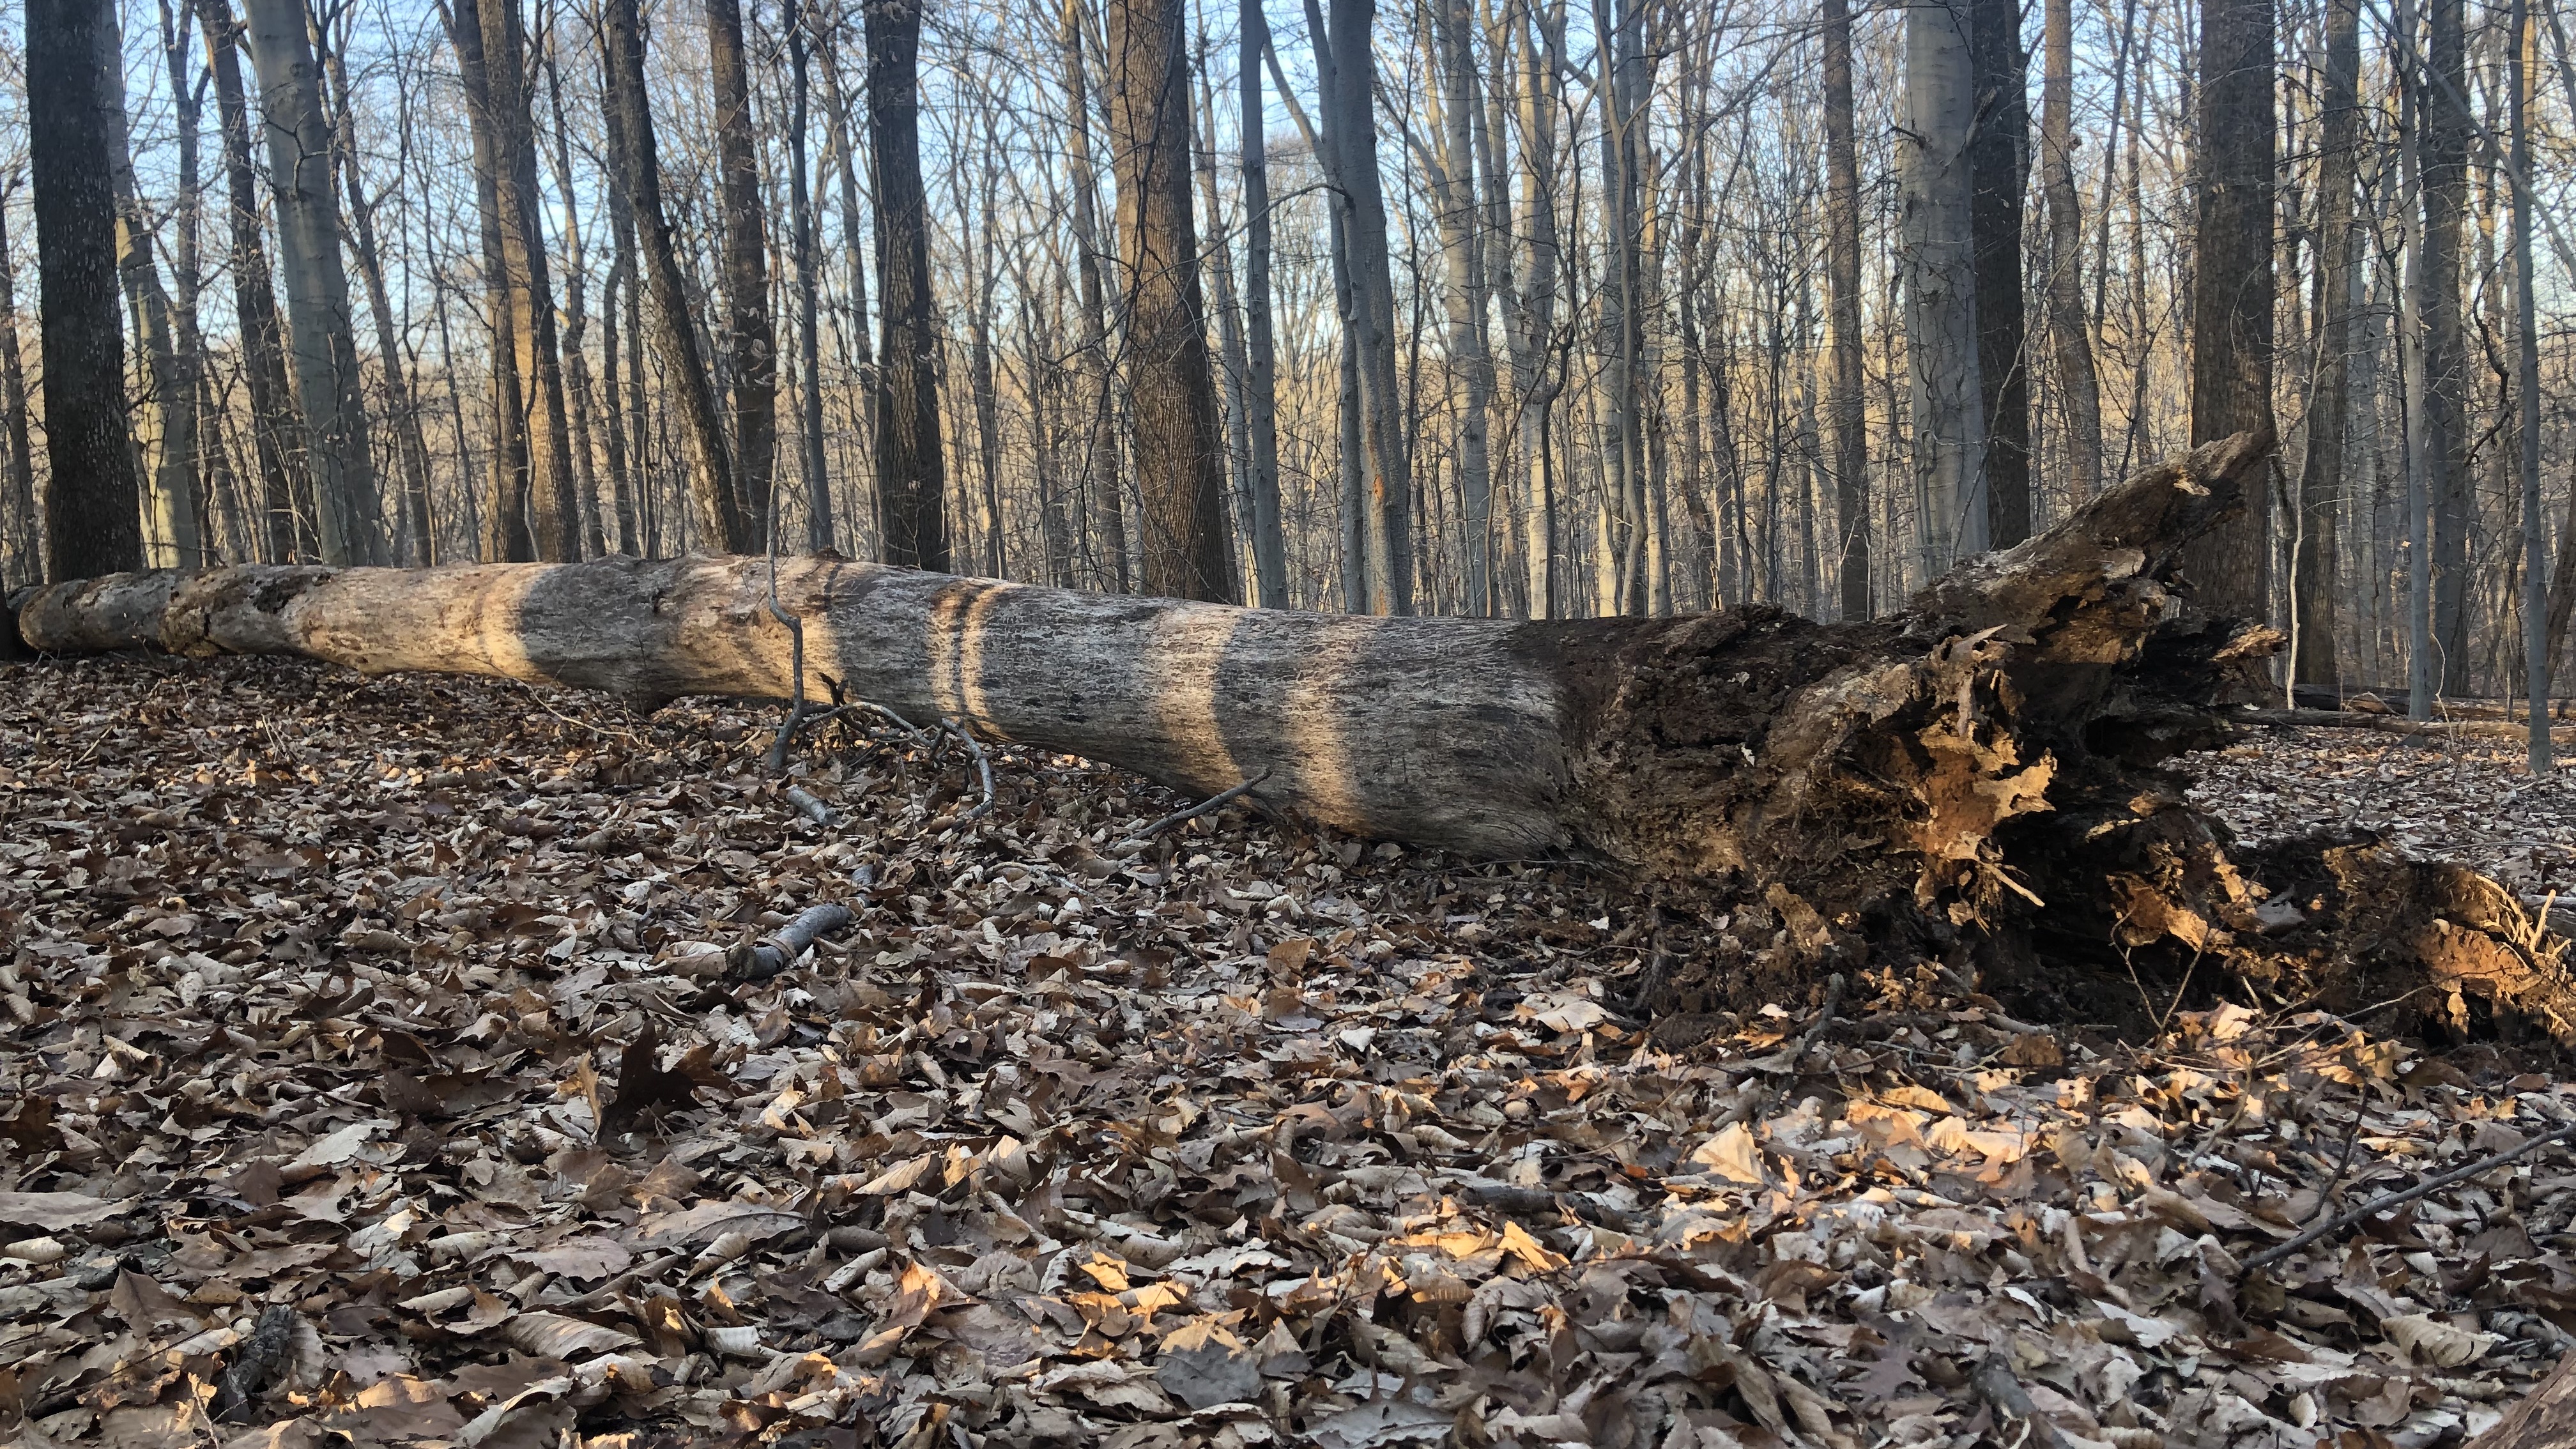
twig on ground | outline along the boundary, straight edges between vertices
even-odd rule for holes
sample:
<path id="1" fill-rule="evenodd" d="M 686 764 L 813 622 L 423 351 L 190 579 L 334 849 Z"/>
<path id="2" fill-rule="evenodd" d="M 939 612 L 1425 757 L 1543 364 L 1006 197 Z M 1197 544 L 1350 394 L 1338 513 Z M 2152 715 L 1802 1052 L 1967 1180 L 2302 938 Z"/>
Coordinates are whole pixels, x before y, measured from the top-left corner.
<path id="1" fill-rule="evenodd" d="M 2385 1194 L 2325 1222 L 2305 1229 L 2294 1237 L 2249 1258 L 2243 1266 L 2248 1273 L 2280 1260 L 2315 1242 L 2368 1219 L 2385 1210 L 2412 1202 L 2450 1185 L 2477 1176 L 2548 1145 L 2576 1139 L 2576 1121 L 2571 1121 L 2553 1130 L 2454 1169 L 2419 1181 L 2414 1186 Z"/>
<path id="2" fill-rule="evenodd" d="M 2320 1190 L 2316 1205 L 2299 1226 L 2305 1227 L 2323 1214 L 2334 1191 L 2342 1182 L 2350 1166 L 2354 1149 L 2367 1114 L 2365 1108 L 2357 1101 L 2353 1120 L 2346 1134 L 2334 1172 L 2325 1186 Z"/>
<path id="3" fill-rule="evenodd" d="M 941 720 L 942 725 L 966 747 L 978 769 L 983 796 L 981 803 L 959 817 L 957 823 L 962 824 L 974 821 L 991 812 L 996 802 L 995 786 L 989 754 L 959 720 L 951 718 Z"/>
<path id="4" fill-rule="evenodd" d="M 818 825 L 828 829 L 836 825 L 836 816 L 829 806 L 802 787 L 792 786 L 785 793 L 786 800 L 797 810 Z"/>
<path id="5" fill-rule="evenodd" d="M 1154 820 L 1113 847 L 1121 850 L 1144 845 L 1166 829 L 1214 811 L 1249 792 L 1270 778 L 1273 769 L 1265 768 L 1261 773 L 1221 792 L 1196 805 Z"/>

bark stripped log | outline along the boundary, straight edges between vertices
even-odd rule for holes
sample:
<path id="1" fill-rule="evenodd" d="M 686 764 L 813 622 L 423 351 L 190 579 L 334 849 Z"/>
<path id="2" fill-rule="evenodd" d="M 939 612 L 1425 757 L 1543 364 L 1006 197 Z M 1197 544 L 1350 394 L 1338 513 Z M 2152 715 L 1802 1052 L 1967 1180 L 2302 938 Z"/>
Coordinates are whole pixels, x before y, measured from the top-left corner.
<path id="1" fill-rule="evenodd" d="M 1259 777 L 1253 798 L 1338 829 L 1498 858 L 1589 857 L 1654 880 L 1667 909 L 1707 921 L 1699 947 L 1663 978 L 1659 1007 L 1688 1010 L 1777 999 L 1842 971 L 1974 966 L 2018 1012 L 2091 1022 L 2153 1020 L 2182 981 L 2238 983 L 2353 1010 L 2395 997 L 2457 1031 L 2510 1017 L 2576 1036 L 2560 955 L 2510 893 L 2463 870 L 2416 866 L 2363 842 L 2310 842 L 2244 858 L 2161 762 L 2230 736 L 2212 705 L 2252 679 L 2280 636 L 2194 615 L 2174 573 L 2184 545 L 2227 515 L 2272 444 L 2249 433 L 2140 474 L 2027 544 L 1962 565 L 1890 619 L 1826 626 L 1762 607 L 1684 618 L 1548 622 L 1351 617 L 1090 594 L 817 558 L 780 562 L 778 597 L 803 623 L 810 698 L 829 680 L 913 718 L 957 718 L 982 735 L 1116 764 L 1201 796 Z M 423 571 L 276 567 L 123 575 L 50 587 L 19 611 L 26 642 L 41 650 L 301 654 L 357 668 L 493 675 L 601 689 L 648 703 L 685 695 L 786 698 L 790 634 L 770 617 L 760 559 L 615 557 L 562 566 L 489 565 Z"/>

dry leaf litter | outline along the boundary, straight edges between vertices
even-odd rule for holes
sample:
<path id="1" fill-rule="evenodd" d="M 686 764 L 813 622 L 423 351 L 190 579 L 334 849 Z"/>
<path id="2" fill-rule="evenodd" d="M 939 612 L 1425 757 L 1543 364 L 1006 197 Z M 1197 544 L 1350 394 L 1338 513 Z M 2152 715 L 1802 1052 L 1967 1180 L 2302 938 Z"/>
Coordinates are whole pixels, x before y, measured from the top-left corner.
<path id="1" fill-rule="evenodd" d="M 838 814 L 830 829 L 797 812 L 760 760 L 777 712 L 685 704 L 642 718 L 596 698 L 480 681 L 357 677 L 289 661 L 126 661 L 0 669 L 0 1113 L 0 1438 L 35 1445 L 1169 1444 L 1743 1446 L 2419 1446 L 2461 1443 L 2548 1369 L 2576 1322 L 2576 1156 L 2551 1146 L 2246 1274 L 2244 1261 L 2312 1220 L 2576 1118 L 2554 1080 L 2432 1057 L 2297 1010 L 2176 1012 L 2151 1050 L 2014 1023 L 1930 975 L 1865 980 L 1819 1032 L 1814 1000 L 1676 1033 L 1622 1014 L 1655 912 L 1614 886 L 1556 865 L 1472 865 L 1303 833 L 1231 808 L 1135 848 L 1135 828 L 1185 801 L 1081 762 L 996 750 L 997 807 L 977 820 L 970 763 L 953 748 L 833 721 L 796 754 L 799 784 Z M 2301 813 L 2399 750 L 2275 739 L 2219 766 Z M 831 900 L 857 921 L 766 982 L 729 976 L 747 941 Z M 2452 761 L 2463 799 L 2510 780 Z"/>

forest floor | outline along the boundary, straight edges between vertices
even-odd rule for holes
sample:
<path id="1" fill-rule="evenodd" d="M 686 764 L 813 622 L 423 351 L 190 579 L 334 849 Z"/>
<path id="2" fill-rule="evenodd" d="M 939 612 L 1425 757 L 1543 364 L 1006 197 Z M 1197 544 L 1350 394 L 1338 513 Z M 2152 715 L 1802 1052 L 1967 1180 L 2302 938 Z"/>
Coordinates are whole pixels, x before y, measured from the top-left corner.
<path id="1" fill-rule="evenodd" d="M 761 761 L 777 713 L 686 703 L 643 718 L 595 697 L 267 661 L 84 660 L 0 672 L 0 1442 L 131 1445 L 1174 1444 L 1739 1446 L 2024 1445 L 2379 1449 L 2461 1443 L 2546 1372 L 2576 1326 L 2576 1153 L 2549 1145 L 2249 1273 L 2246 1260 L 2311 1222 L 2576 1119 L 2576 1090 L 2470 1050 L 2435 1058 L 2320 1013 L 2216 1004 L 2146 1045 L 2016 1023 L 1931 977 L 1858 982 L 1836 1015 L 1807 1000 L 1677 1033 L 1623 1015 L 1623 984 L 1657 940 L 1655 905 L 1586 870 L 1461 862 L 1301 833 L 1231 807 L 1128 850 L 1129 833 L 1184 801 L 1079 761 L 995 752 L 996 808 L 978 820 L 970 759 L 831 724 L 796 757 L 838 827 L 799 816 Z M 2526 788 L 2509 754 L 2318 731 L 2264 735 L 2209 761 L 2211 800 L 2256 834 L 2350 819 L 2546 890 L 2576 885 L 2564 787 Z M 832 899 L 859 920 L 769 982 L 727 979 L 745 939 Z"/>

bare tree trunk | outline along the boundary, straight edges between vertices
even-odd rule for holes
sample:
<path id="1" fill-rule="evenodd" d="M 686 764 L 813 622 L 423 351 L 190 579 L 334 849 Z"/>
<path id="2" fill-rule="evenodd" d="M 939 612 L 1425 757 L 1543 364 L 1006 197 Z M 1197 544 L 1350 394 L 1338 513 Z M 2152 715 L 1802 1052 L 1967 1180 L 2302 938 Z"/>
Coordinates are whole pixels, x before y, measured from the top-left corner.
<path id="1" fill-rule="evenodd" d="M 1608 413 L 1602 457 L 1606 498 L 1604 553 L 1614 569 L 1607 597 L 1599 602 L 1606 613 L 1647 615 L 1646 582 L 1650 529 L 1644 493 L 1641 350 L 1639 146 L 1636 132 L 1643 124 L 1643 6 L 1636 0 L 1592 0 L 1600 84 L 1595 94 L 1601 117 L 1601 159 L 1606 217 L 1598 298 L 1602 357 L 1600 404 Z"/>
<path id="2" fill-rule="evenodd" d="M 2431 0 L 2427 8 L 2429 73 L 2423 83 L 2424 334 L 2427 452 L 2433 582 L 2433 640 L 2441 689 L 2449 693 L 2472 692 L 2468 544 L 2475 511 L 2466 411 L 2468 361 L 2463 333 L 2461 258 L 2468 198 L 2468 150 L 2473 123 L 2467 113 L 2465 0 Z"/>
<path id="3" fill-rule="evenodd" d="M 849 321 L 842 334 L 855 366 L 858 392 L 862 398 L 873 397 L 875 367 L 868 323 L 868 277 L 872 253 L 869 230 L 861 220 L 859 172 L 851 122 L 851 98 L 840 73 L 837 28 L 823 32 L 819 60 L 829 139 L 838 176 Z M 864 405 L 856 408 L 856 423 L 863 436 L 861 452 L 870 459 L 875 455 L 872 409 Z M 881 508 L 863 509 L 864 517 L 881 517 Z"/>
<path id="4" fill-rule="evenodd" d="M 875 0 L 864 7 L 869 63 L 867 89 L 876 209 L 875 256 L 883 323 L 880 365 L 874 390 L 880 499 L 886 562 L 945 572 L 950 566 L 950 545 L 945 513 L 945 467 L 939 428 L 936 366 L 938 339 L 933 325 L 926 197 L 919 164 L 917 56 L 923 0 Z"/>
<path id="5" fill-rule="evenodd" d="M 2043 72 L 2040 156 L 2049 227 L 2047 305 L 2055 385 L 2064 406 L 2069 492 L 2078 506 L 2099 491 L 2103 472 L 2099 383 L 2083 296 L 2083 225 L 2074 177 L 2072 0 L 2044 0 Z"/>
<path id="6" fill-rule="evenodd" d="M 2020 0 L 1969 0 L 1977 113 L 1968 135 L 1980 385 L 1985 427 L 1984 466 L 1990 547 L 2008 548 L 2030 536 L 2033 520 L 2025 310 L 2022 255 L 2028 143 L 2027 58 L 2020 41 Z"/>
<path id="7" fill-rule="evenodd" d="M 1847 0 L 1822 0 L 1827 178 L 1826 223 L 1830 381 L 1828 402 L 1840 548 L 1838 565 L 1841 619 L 1855 621 L 1873 617 L 1867 434 L 1861 310 L 1859 191 L 1852 76 L 1851 23 Z"/>
<path id="8" fill-rule="evenodd" d="M 739 0 L 705 0 L 709 67 L 712 74 L 717 165 L 723 217 L 720 275 L 725 306 L 726 350 L 731 366 L 737 505 L 747 525 L 767 530 L 776 453 L 777 370 L 775 329 L 769 309 L 766 236 L 755 147 Z M 735 551 L 749 551 L 743 543 L 734 543 Z"/>
<path id="9" fill-rule="evenodd" d="M 17 321 L 14 260 L 6 228 L 8 193 L 15 190 L 15 176 L 0 191 L 0 411 L 5 411 L 7 455 L 6 525 L 10 556 L 7 567 L 0 569 L 0 595 L 44 579 L 44 557 L 34 484 L 28 400 Z"/>
<path id="10" fill-rule="evenodd" d="M 2349 361 L 2353 348 L 2353 227 L 2360 121 L 2359 0 L 2325 0 L 2325 41 L 2317 211 L 2317 366 L 2306 424 L 2306 454 L 2300 477 L 2300 528 L 2294 559 L 2293 682 L 2322 689 L 2338 686 L 2338 517 L 2347 489 L 2350 384 Z"/>
<path id="11" fill-rule="evenodd" d="M 101 59 L 115 44 L 115 9 L 105 0 L 28 0 L 25 50 L 29 146 L 40 273 L 39 316 L 49 473 L 44 516 L 45 575 L 58 580 L 140 567 L 143 547 L 135 448 L 125 409 L 125 359 L 118 290 L 117 211 L 112 179 L 117 101 Z"/>
<path id="12" fill-rule="evenodd" d="M 585 346 L 588 322 L 587 265 L 565 118 L 561 70 L 552 36 L 542 61 L 553 122 L 552 157 L 562 213 L 565 294 L 561 359 L 571 427 L 569 442 L 583 557 L 596 557 L 608 552 L 599 503 L 594 426 L 594 394 Z"/>
<path id="13" fill-rule="evenodd" d="M 1265 608 L 1289 608 L 1285 541 L 1281 518 L 1277 426 L 1277 371 L 1271 279 L 1273 257 L 1271 202 L 1264 130 L 1266 119 L 1261 65 L 1271 41 L 1261 0 L 1241 0 L 1238 79 L 1245 208 L 1245 316 L 1244 421 L 1247 438 L 1248 471 L 1243 486 L 1251 501 L 1250 541 L 1254 557 L 1255 604 Z"/>
<path id="14" fill-rule="evenodd" d="M 172 334 L 177 361 L 189 385 L 188 430 L 192 437 L 191 480 L 193 492 L 186 511 L 197 532 L 195 551 L 182 557 L 183 567 L 207 567 L 220 561 L 215 546 L 210 479 L 219 462 L 219 446 L 209 442 L 218 422 L 206 405 L 207 356 L 201 328 L 203 193 L 200 144 L 204 87 L 191 81 L 191 31 L 182 10 L 171 0 L 158 0 L 157 9 L 162 56 L 172 87 L 176 143 L 175 244 L 172 251 Z"/>
<path id="15" fill-rule="evenodd" d="M 1128 390 L 1133 418 L 1135 464 L 1142 497 L 1143 588 L 1152 595 L 1231 603 L 1239 592 L 1229 556 L 1223 460 L 1190 193 L 1192 130 L 1182 0 L 1109 0 L 1107 120 L 1115 172 Z"/>
<path id="16" fill-rule="evenodd" d="M 459 17 L 472 15 L 480 22 L 484 78 L 494 150 L 494 179 L 507 295 L 518 374 L 524 384 L 527 449 L 526 524 L 537 558 L 560 562 L 580 555 L 580 514 L 544 227 L 521 0 L 457 0 Z"/>
<path id="17" fill-rule="evenodd" d="M 2201 0 L 2196 227 L 2192 265 L 2191 428 L 2195 444 L 2271 426 L 2274 329 L 2275 27 L 2273 0 Z M 2206 608 L 2258 620 L 2269 615 L 2270 503 L 2268 489 L 2249 490 L 2247 526 L 2207 534 L 2188 557 L 2186 566 Z"/>
<path id="18" fill-rule="evenodd" d="M 2543 580 L 2547 570 L 2547 522 L 2541 506 L 2541 431 L 2546 398 L 2541 389 L 2532 231 L 2535 219 L 2531 187 L 2534 178 L 2529 115 L 2537 67 L 2537 51 L 2529 0 L 2510 0 L 2507 46 L 2508 134 L 2512 195 L 2512 271 L 2514 284 L 2516 373 L 2514 393 L 2522 529 L 2525 553 L 2521 607 L 2525 652 L 2528 766 L 2535 777 L 2547 774 L 2552 764 L 2548 705 L 2553 657 L 2548 648 Z M 2576 546 L 2573 540 L 2561 542 L 2562 550 Z"/>
<path id="19" fill-rule="evenodd" d="M 1923 566 L 1927 579 L 1988 548 L 1991 511 L 1986 497 L 1984 417 L 1972 212 L 1974 200 L 1969 148 L 1975 123 L 1975 79 L 1969 15 L 1943 0 L 1915 0 L 1907 6 L 1902 218 L 1909 312 L 1906 350 L 1911 370 L 1914 462 Z"/>
<path id="20" fill-rule="evenodd" d="M 731 453 L 718 416 L 714 388 L 692 324 L 692 311 L 661 192 L 658 148 L 645 85 L 643 44 L 636 0 L 602 0 L 603 46 L 607 55 L 609 108 L 617 118 L 612 136 L 623 143 L 615 169 L 635 224 L 651 300 L 656 349 L 670 375 L 680 416 L 691 446 L 690 492 L 701 544 L 712 547 L 752 538 L 756 525 L 743 517 L 734 486 Z M 630 385 L 640 389 L 643 380 L 630 367 Z"/>
<path id="21" fill-rule="evenodd" d="M 337 566 L 382 563 L 386 554 L 341 246 L 341 232 L 332 183 L 330 138 L 321 110 L 318 77 L 301 0 L 247 0 L 248 34 L 269 144 L 297 392 L 303 408 L 319 552 L 324 563 Z"/>
<path id="22" fill-rule="evenodd" d="M 303 456 L 303 430 L 287 380 L 278 313 L 261 226 L 261 211 L 250 145 L 249 109 L 239 64 L 239 28 L 225 0 L 193 0 L 214 78 L 229 194 L 228 229 L 236 324 L 252 418 L 253 448 L 260 478 L 266 557 L 276 563 L 297 557 L 299 525 L 298 496 L 310 489 Z"/>
<path id="23" fill-rule="evenodd" d="M 398 511 L 404 558 L 421 566 L 438 563 L 431 520 L 429 456 L 400 341 L 401 323 L 392 306 L 374 221 L 375 204 L 367 190 L 356 144 L 351 91 L 344 58 L 342 47 L 325 47 L 324 77 L 339 103 L 331 109 L 334 146 L 346 193 L 352 251 L 368 303 L 385 382 L 388 420 L 395 434 L 395 452 L 403 483 Z"/>
<path id="24" fill-rule="evenodd" d="M 1227 467 L 1233 508 L 1237 590 L 1240 599 L 1244 580 L 1239 567 L 1245 554 L 1257 551 L 1256 511 L 1251 492 L 1251 442 L 1247 419 L 1247 356 L 1242 315 L 1233 278 L 1232 251 L 1220 207 L 1216 160 L 1217 107 L 1206 64 L 1210 49 L 1203 23 L 1194 50 L 1198 108 L 1194 124 L 1202 126 L 1194 153 L 1194 172 L 1208 240 L 1202 264 L 1215 289 L 1214 310 L 1218 320 L 1219 362 L 1224 376 Z M 1252 603 L 1259 604 L 1257 578 L 1250 592 Z"/>
<path id="25" fill-rule="evenodd" d="M 1350 266 L 1368 490 L 1364 522 L 1369 613 L 1400 617 L 1413 613 L 1412 481 L 1397 363 L 1391 254 L 1377 153 L 1375 114 L 1374 0 L 1332 0 L 1329 26 L 1319 0 L 1306 0 L 1321 89 L 1322 156 L 1342 218 L 1346 257 Z"/>
<path id="26" fill-rule="evenodd" d="M 819 295 L 816 205 L 819 194 L 809 188 L 806 138 L 810 112 L 811 84 L 808 30 L 814 13 L 799 0 L 786 0 L 782 18 L 790 64 L 790 110 L 787 131 L 790 166 L 792 263 L 794 267 L 801 390 L 798 418 L 798 437 L 806 500 L 806 540 L 809 553 L 834 552 L 833 510 L 825 446 L 825 426 L 818 329 Z"/>
<path id="27" fill-rule="evenodd" d="M 1485 211 L 1479 188 L 1496 184 L 1492 175 L 1480 177 L 1476 134 L 1482 115 L 1471 0 L 1437 0 L 1434 10 L 1440 89 L 1439 163 L 1432 174 L 1448 277 L 1442 296 L 1449 326 L 1449 363 L 1457 372 L 1465 394 L 1457 425 L 1456 450 L 1466 548 L 1464 571 L 1466 613 L 1482 618 L 1499 614 L 1493 577 L 1496 558 L 1488 435 L 1495 377 L 1488 318 L 1490 308 Z"/>
<path id="28" fill-rule="evenodd" d="M 640 308 L 633 300 L 642 284 L 637 265 L 635 221 L 618 168 L 627 151 L 620 111 L 612 104 L 603 104 L 601 117 L 607 141 L 610 182 L 606 189 L 613 254 L 602 297 L 601 410 L 605 427 L 605 452 L 617 529 L 617 553 L 638 557 L 645 551 L 640 504 L 645 472 L 642 451 L 629 447 L 629 429 L 638 423 L 625 406 L 620 381 L 624 366 L 620 343 L 634 349 L 640 342 L 640 324 L 621 339 L 621 305 L 640 318 Z M 610 74 L 615 65 L 602 42 L 601 94 L 604 101 L 614 93 Z"/>
<path id="29" fill-rule="evenodd" d="M 1563 386 L 1563 376 L 1549 374 L 1548 356 L 1555 335 L 1558 276 L 1562 262 L 1556 216 L 1558 174 L 1556 117 L 1563 63 L 1565 0 L 1507 0 L 1509 49 L 1518 53 L 1520 192 L 1512 233 L 1527 247 L 1525 265 L 1516 278 L 1507 267 L 1496 274 L 1506 287 L 1503 312 L 1519 435 L 1519 461 L 1523 476 L 1524 559 L 1528 570 L 1528 615 L 1542 620 L 1562 613 L 1555 562 L 1558 550 L 1550 411 Z"/>
<path id="30" fill-rule="evenodd" d="M 102 50 L 96 58 L 109 108 L 111 180 L 117 207 L 118 261 L 136 339 L 144 352 L 150 389 L 138 414 L 144 425 L 138 442 L 148 448 L 143 500 L 145 559 L 153 567 L 193 566 L 200 558 L 199 522 L 195 502 L 197 462 L 197 384 L 192 357 L 183 357 L 175 344 L 171 303 L 160 274 L 153 231 L 134 180 L 126 109 L 122 44 L 113 24 L 102 36 Z"/>
<path id="31" fill-rule="evenodd" d="M 452 0 L 448 29 L 467 106 L 482 266 L 482 294 L 487 333 L 488 401 L 491 417 L 488 492 L 481 501 L 478 555 L 485 562 L 527 561 L 535 556 L 527 509 L 530 468 L 525 377 L 516 336 L 518 311 L 511 302 L 510 270 L 501 211 L 501 172 L 506 163 L 498 131 L 498 113 L 491 98 L 479 0 Z"/>
<path id="32" fill-rule="evenodd" d="M 1094 585 L 1125 593 L 1131 590 L 1115 424 L 1107 288 L 1102 276 L 1103 245 L 1097 213 L 1097 184 L 1090 151 L 1090 99 L 1082 36 L 1083 0 L 1064 0 L 1059 34 L 1066 82 L 1067 165 L 1083 326 L 1084 371 L 1089 385 L 1085 404 L 1088 422 L 1081 489 L 1088 511 L 1086 526 L 1100 528 L 1105 559 L 1094 571 Z"/>
<path id="33" fill-rule="evenodd" d="M 980 167 L 974 215 L 980 236 L 971 272 L 973 293 L 969 310 L 969 387 L 975 425 L 984 550 L 979 569 L 986 577 L 1008 578 L 1001 491 L 1002 449 L 993 338 L 996 279 L 994 263 L 998 244 L 994 232 L 998 162 Z M 990 96 L 978 97 L 985 155 L 995 158 L 1003 155 Z"/>

